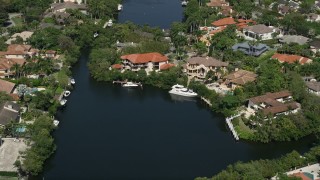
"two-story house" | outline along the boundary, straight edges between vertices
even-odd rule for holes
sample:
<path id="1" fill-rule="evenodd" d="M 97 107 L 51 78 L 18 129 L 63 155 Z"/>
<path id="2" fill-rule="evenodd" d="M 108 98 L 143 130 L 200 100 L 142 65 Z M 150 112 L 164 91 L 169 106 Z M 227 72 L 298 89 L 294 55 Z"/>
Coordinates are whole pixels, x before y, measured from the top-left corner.
<path id="1" fill-rule="evenodd" d="M 266 93 L 265 95 L 254 97 L 248 99 L 248 108 L 252 109 L 257 112 L 257 111 L 261 111 L 263 115 L 268 116 L 266 115 L 271 115 L 275 117 L 282 114 L 287 115 L 291 113 L 297 113 L 301 107 L 300 104 L 294 101 L 293 100 L 291 92 L 290 92 L 286 90 L 282 91 L 273 93 Z"/>
<path id="2" fill-rule="evenodd" d="M 244 42 L 242 43 L 238 43 L 233 46 L 232 47 L 233 51 L 240 51 L 247 55 L 254 56 L 259 56 L 263 53 L 269 50 L 269 46 L 268 46 L 265 44 L 260 43 L 256 44 L 251 44 L 248 42 Z"/>
<path id="3" fill-rule="evenodd" d="M 275 28 L 266 26 L 262 24 L 257 24 L 259 25 L 248 26 L 243 28 L 242 33 L 245 39 L 250 40 L 268 40 L 273 39 L 273 38 L 272 34 L 276 32 L 276 30 Z"/>
<path id="4" fill-rule="evenodd" d="M 233 90 L 238 87 L 240 87 L 246 84 L 247 83 L 255 81 L 257 77 L 257 74 L 253 73 L 253 72 L 240 69 L 241 70 L 236 70 L 233 72 L 224 77 L 223 79 L 225 79 L 225 84 L 230 88 Z"/>
<path id="5" fill-rule="evenodd" d="M 2 127 L 8 124 L 12 121 L 15 121 L 19 119 L 20 113 L 20 106 L 17 104 L 11 101 L 8 101 L 6 102 L 0 106 L 0 127 Z"/>
<path id="6" fill-rule="evenodd" d="M 186 69 L 187 75 L 191 78 L 195 78 L 195 80 L 204 80 L 206 77 L 209 71 L 210 71 L 214 72 L 217 77 L 221 76 L 221 72 L 225 72 L 228 65 L 228 64 L 229 63 L 220 61 L 211 57 L 194 57 L 187 60 Z M 220 73 L 219 71 L 220 68 Z"/>
<path id="7" fill-rule="evenodd" d="M 132 54 L 124 55 L 120 57 L 122 59 L 122 63 L 124 67 L 124 69 L 134 71 L 138 71 L 141 69 L 145 69 L 148 73 L 148 71 L 152 71 L 154 70 L 159 71 L 161 66 L 168 63 L 168 57 L 156 52 L 152 52 L 154 53 L 135 54 Z"/>
<path id="8" fill-rule="evenodd" d="M 19 64 L 17 65 L 22 66 L 26 63 L 25 59 L 14 59 L 0 58 L 0 78 L 8 78 L 12 77 L 15 73 L 15 70 L 11 68 L 16 64 Z"/>

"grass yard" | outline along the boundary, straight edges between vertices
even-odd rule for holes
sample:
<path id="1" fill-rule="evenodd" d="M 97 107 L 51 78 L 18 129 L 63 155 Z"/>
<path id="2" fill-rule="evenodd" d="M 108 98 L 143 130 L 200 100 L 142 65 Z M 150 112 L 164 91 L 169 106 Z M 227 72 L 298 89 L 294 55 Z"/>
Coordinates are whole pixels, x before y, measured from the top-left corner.
<path id="1" fill-rule="evenodd" d="M 13 20 L 17 27 L 18 26 L 22 26 L 23 24 L 23 19 L 20 17 L 13 17 L 12 20 L 12 22 Z"/>
<path id="2" fill-rule="evenodd" d="M 238 120 L 238 124 L 236 126 L 235 124 L 235 129 L 241 139 L 245 139 L 248 140 L 252 139 L 252 138 L 254 135 L 254 131 L 249 128 L 249 127 L 245 125 L 241 118 L 236 119 Z"/>

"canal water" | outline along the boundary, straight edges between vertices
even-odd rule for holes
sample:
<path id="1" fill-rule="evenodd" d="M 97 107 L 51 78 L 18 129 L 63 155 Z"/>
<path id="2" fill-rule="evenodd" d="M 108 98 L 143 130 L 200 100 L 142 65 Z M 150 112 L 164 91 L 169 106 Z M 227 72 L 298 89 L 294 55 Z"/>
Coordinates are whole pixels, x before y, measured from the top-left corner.
<path id="1" fill-rule="evenodd" d="M 239 161 L 246 161 L 264 158 L 274 158 L 295 150 L 302 152 L 306 151 L 310 146 L 312 141 L 308 138 L 297 142 L 264 144 L 243 142 L 235 142 L 231 134 L 228 130 L 222 116 L 210 111 L 207 106 L 198 100 L 192 101 L 184 101 L 175 97 L 171 97 L 167 91 L 151 87 L 145 87 L 141 89 L 126 89 L 119 86 L 96 81 L 90 78 L 87 66 L 88 57 L 85 53 L 73 69 L 74 77 L 76 81 L 75 89 L 68 99 L 66 108 L 57 115 L 60 122 L 59 127 L 54 133 L 57 150 L 46 163 L 44 172 L 37 179 L 105 179 L 118 180 L 135 179 L 139 180 L 150 179 L 154 180 L 177 179 L 193 179 L 200 176 L 212 176 L 225 168 L 230 164 Z M 135 9 L 145 9 L 143 7 L 153 7 L 157 9 L 161 7 L 164 14 L 175 14 L 175 11 L 167 11 L 181 0 L 124 0 L 124 11 L 120 14 L 120 18 L 135 16 L 130 14 Z M 146 16 L 145 22 L 159 22 L 164 28 L 170 23 L 168 18 L 162 25 L 161 16 L 157 17 Z M 176 11 L 181 11 L 178 6 Z M 174 18 L 179 19 L 180 15 Z"/>
<path id="2" fill-rule="evenodd" d="M 181 0 L 123 0 L 123 11 L 119 13 L 118 18 L 118 22 L 122 23 L 130 21 L 136 24 L 143 25 L 147 24 L 153 27 L 159 27 L 164 29 L 168 29 L 173 22 L 178 22 L 182 21 L 183 17 L 183 9 L 181 6 Z"/>

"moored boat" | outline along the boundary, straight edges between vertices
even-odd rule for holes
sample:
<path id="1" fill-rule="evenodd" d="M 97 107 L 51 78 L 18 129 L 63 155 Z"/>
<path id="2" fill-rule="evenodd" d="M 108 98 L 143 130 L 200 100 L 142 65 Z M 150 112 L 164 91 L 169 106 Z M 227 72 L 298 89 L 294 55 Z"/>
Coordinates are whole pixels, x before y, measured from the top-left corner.
<path id="1" fill-rule="evenodd" d="M 53 122 L 54 126 L 58 127 L 57 126 L 59 125 L 59 121 L 58 120 L 54 120 Z"/>
<path id="2" fill-rule="evenodd" d="M 71 92 L 67 90 L 65 91 L 64 91 L 63 95 L 64 97 L 68 97 L 71 93 Z"/>
<path id="3" fill-rule="evenodd" d="M 183 0 L 181 3 L 182 6 L 185 6 L 189 3 L 185 0 Z"/>
<path id="4" fill-rule="evenodd" d="M 141 83 L 127 82 L 125 83 L 124 84 L 123 82 L 122 87 L 134 88 L 140 86 L 142 86 Z"/>
<path id="5" fill-rule="evenodd" d="M 184 86 L 177 84 L 171 87 L 173 88 L 168 92 L 171 94 L 172 94 L 188 97 L 196 97 L 197 95 L 198 94 L 194 92 L 190 89 L 184 87 Z"/>
<path id="6" fill-rule="evenodd" d="M 63 106 L 67 103 L 67 100 L 65 99 L 61 99 L 60 101 L 60 105 Z"/>
<path id="7" fill-rule="evenodd" d="M 107 21 L 107 26 L 110 27 L 113 25 L 113 22 L 110 18 L 108 22 Z"/>
<path id="8" fill-rule="evenodd" d="M 123 5 L 122 4 L 118 4 L 118 11 L 121 11 L 123 9 Z"/>
<path id="9" fill-rule="evenodd" d="M 75 80 L 76 79 L 72 78 L 71 77 L 70 82 L 73 86 L 75 84 Z"/>

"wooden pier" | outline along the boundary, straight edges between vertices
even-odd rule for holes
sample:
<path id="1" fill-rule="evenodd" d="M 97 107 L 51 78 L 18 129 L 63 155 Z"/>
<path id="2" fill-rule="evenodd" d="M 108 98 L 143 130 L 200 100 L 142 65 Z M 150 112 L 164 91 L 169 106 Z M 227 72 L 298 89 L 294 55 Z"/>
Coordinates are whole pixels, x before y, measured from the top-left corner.
<path id="1" fill-rule="evenodd" d="M 238 114 L 234 116 L 228 117 L 226 118 L 226 122 L 235 139 L 238 141 L 239 139 L 239 137 L 236 131 L 235 130 L 233 125 L 231 121 L 236 118 L 241 116 L 243 114 L 241 113 L 239 114 Z"/>
<path id="2" fill-rule="evenodd" d="M 127 82 L 128 81 L 113 81 L 113 84 L 121 84 L 121 85 Z"/>
<path id="3" fill-rule="evenodd" d="M 211 108 L 212 106 L 211 102 L 207 99 L 201 96 L 201 100 L 202 100 L 207 103 Z"/>

